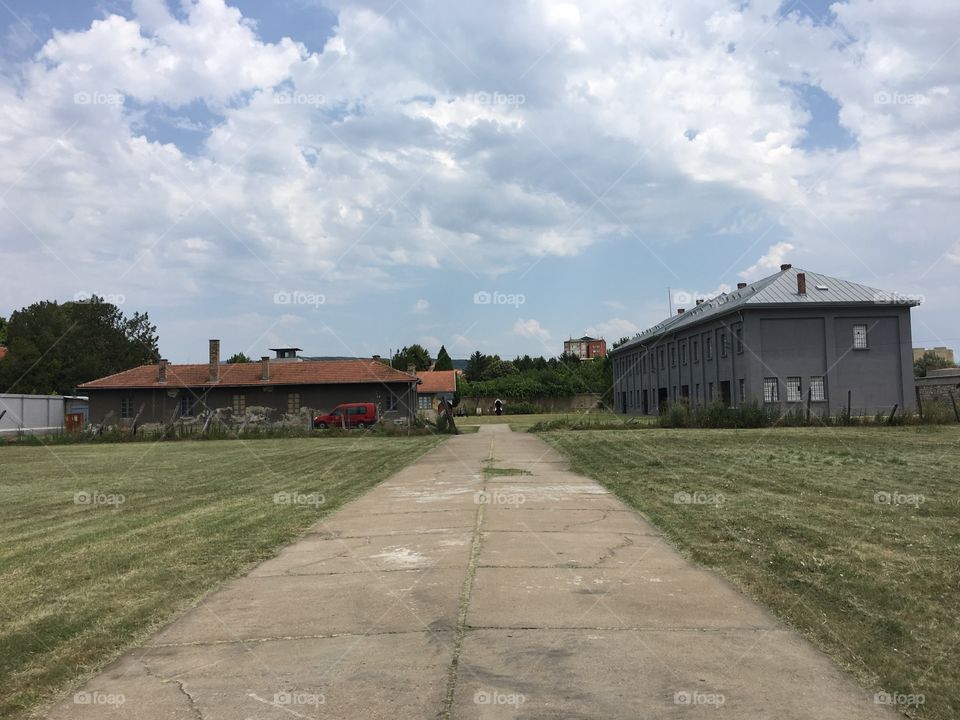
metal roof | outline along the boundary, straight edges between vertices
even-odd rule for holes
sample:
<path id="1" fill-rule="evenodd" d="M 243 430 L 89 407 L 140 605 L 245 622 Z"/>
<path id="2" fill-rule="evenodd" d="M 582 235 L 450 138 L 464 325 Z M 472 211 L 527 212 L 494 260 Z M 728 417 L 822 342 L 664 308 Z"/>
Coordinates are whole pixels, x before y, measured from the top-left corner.
<path id="1" fill-rule="evenodd" d="M 679 314 L 670 317 L 640 333 L 628 342 L 611 351 L 615 353 L 683 328 L 696 325 L 711 319 L 736 311 L 758 307 L 778 306 L 833 305 L 886 305 L 911 307 L 919 304 L 918 300 L 849 281 L 793 267 L 788 268 L 729 293 L 723 293 Z M 800 272 L 806 275 L 806 294 L 798 295 L 797 276 Z"/>

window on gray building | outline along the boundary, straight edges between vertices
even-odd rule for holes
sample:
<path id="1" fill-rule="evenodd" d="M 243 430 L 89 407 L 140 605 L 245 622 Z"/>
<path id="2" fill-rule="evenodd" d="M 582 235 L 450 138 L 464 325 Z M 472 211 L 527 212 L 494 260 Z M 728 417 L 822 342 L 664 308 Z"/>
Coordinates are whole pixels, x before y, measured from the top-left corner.
<path id="1" fill-rule="evenodd" d="M 180 397 L 179 404 L 179 417 L 188 417 L 192 416 L 193 405 L 192 398 L 188 395 L 184 395 Z"/>
<path id="2" fill-rule="evenodd" d="M 709 381 L 708 386 L 707 402 L 712 403 L 714 399 L 714 383 Z"/>
<path id="3" fill-rule="evenodd" d="M 729 346 L 727 333 L 724 332 L 720 334 L 720 354 L 722 358 L 727 358 Z"/>
<path id="4" fill-rule="evenodd" d="M 779 402 L 779 388 L 778 379 L 775 377 L 766 377 L 764 380 L 764 403 L 772 403 Z"/>
<path id="5" fill-rule="evenodd" d="M 736 335 L 736 350 L 738 354 L 742 354 L 744 349 L 743 342 L 743 330 L 742 325 L 738 325 L 735 331 Z"/>
<path id="6" fill-rule="evenodd" d="M 664 348 L 660 348 L 659 355 L 659 369 L 664 369 L 666 365 L 665 362 L 665 352 Z"/>
<path id="7" fill-rule="evenodd" d="M 788 377 L 786 381 L 786 393 L 788 402 L 798 402 L 802 400 L 801 377 Z"/>
<path id="8" fill-rule="evenodd" d="M 133 402 L 131 398 L 122 398 L 120 405 L 120 417 L 123 419 L 128 419 L 133 417 Z"/>
<path id="9" fill-rule="evenodd" d="M 693 363 L 699 363 L 699 344 L 697 339 L 694 339 L 691 341 L 692 345 L 691 352 L 692 350 L 692 359 Z"/>
<path id="10" fill-rule="evenodd" d="M 676 344 L 670 346 L 670 350 L 671 366 L 676 368 Z"/>
<path id="11" fill-rule="evenodd" d="M 681 364 L 685 366 L 688 364 L 687 351 L 687 341 L 682 342 L 680 347 L 681 349 Z"/>
<path id="12" fill-rule="evenodd" d="M 705 337 L 705 344 L 704 348 L 705 358 L 708 361 L 712 360 L 713 355 L 712 340 L 710 336 Z"/>
<path id="13" fill-rule="evenodd" d="M 810 392 L 812 401 L 825 401 L 826 398 L 825 393 L 825 384 L 823 376 L 812 376 L 810 379 Z"/>
<path id="14" fill-rule="evenodd" d="M 742 405 L 746 401 L 745 384 L 745 379 L 741 378 L 738 383 L 739 387 L 738 386 L 739 394 L 739 401 Z"/>
<path id="15" fill-rule="evenodd" d="M 695 402 L 699 403 L 700 399 L 700 387 L 701 387 L 699 383 L 698 382 L 695 386 L 695 394 L 694 396 Z"/>
<path id="16" fill-rule="evenodd" d="M 867 325 L 865 324 L 853 324 L 853 349 L 868 349 Z"/>

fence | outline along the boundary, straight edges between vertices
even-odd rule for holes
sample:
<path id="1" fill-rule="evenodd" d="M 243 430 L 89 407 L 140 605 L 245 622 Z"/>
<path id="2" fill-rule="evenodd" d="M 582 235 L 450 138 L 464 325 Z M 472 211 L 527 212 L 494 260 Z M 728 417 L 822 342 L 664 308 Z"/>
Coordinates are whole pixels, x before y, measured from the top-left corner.
<path id="1" fill-rule="evenodd" d="M 0 436 L 21 433 L 44 433 L 63 430 L 64 425 L 64 406 L 65 398 L 61 396 L 11 394 L 0 394 Z"/>

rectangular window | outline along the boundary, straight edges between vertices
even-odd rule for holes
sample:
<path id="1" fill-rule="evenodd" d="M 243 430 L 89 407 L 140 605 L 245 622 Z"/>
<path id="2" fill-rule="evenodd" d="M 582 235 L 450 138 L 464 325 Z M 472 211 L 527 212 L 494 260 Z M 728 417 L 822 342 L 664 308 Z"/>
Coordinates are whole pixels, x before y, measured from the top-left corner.
<path id="1" fill-rule="evenodd" d="M 744 349 L 743 342 L 743 330 L 742 326 L 737 326 L 735 331 L 736 335 L 736 350 L 738 354 L 742 354 Z"/>
<path id="2" fill-rule="evenodd" d="M 232 401 L 233 411 L 236 414 L 241 414 L 245 412 L 245 395 L 241 394 L 233 395 Z"/>
<path id="3" fill-rule="evenodd" d="M 745 401 L 746 403 L 745 390 L 745 379 L 741 378 L 739 381 L 739 400 L 742 405 Z"/>
<path id="4" fill-rule="evenodd" d="M 671 366 L 676 368 L 676 346 L 671 344 L 670 348 Z"/>
<path id="5" fill-rule="evenodd" d="M 853 324 L 853 349 L 868 349 L 867 324 Z"/>
<path id="6" fill-rule="evenodd" d="M 180 396 L 179 405 L 179 417 L 188 417 L 192 416 L 192 406 L 191 397 L 187 395 Z"/>
<path id="7" fill-rule="evenodd" d="M 646 373 L 646 355 L 644 354 L 641 358 L 641 371 L 642 373 Z"/>
<path id="8" fill-rule="evenodd" d="M 300 393 L 288 393 L 288 406 L 287 410 L 288 414 L 295 414 L 299 413 L 300 409 Z"/>
<path id="9" fill-rule="evenodd" d="M 132 399 L 128 398 L 121 398 L 120 417 L 123 419 L 129 419 L 133 417 L 133 404 Z"/>
<path id="10" fill-rule="evenodd" d="M 697 339 L 694 339 L 691 341 L 692 345 L 692 358 L 694 364 L 699 363 L 699 344 Z"/>
<path id="11" fill-rule="evenodd" d="M 775 377 L 766 377 L 764 380 L 764 403 L 774 403 L 779 402 L 779 388 L 778 379 Z"/>
<path id="12" fill-rule="evenodd" d="M 666 365 L 665 362 L 665 352 L 664 348 L 660 348 L 659 355 L 659 368 L 664 369 Z"/>
<path id="13" fill-rule="evenodd" d="M 801 379 L 800 377 L 787 377 L 786 384 L 787 402 L 798 402 L 802 400 Z"/>
<path id="14" fill-rule="evenodd" d="M 825 393 L 825 384 L 823 376 L 814 376 L 810 378 L 810 385 L 811 401 L 825 401 L 826 398 Z"/>
<path id="15" fill-rule="evenodd" d="M 705 339 L 705 359 L 708 361 L 712 360 L 713 356 L 712 339 L 709 335 Z"/>
<path id="16" fill-rule="evenodd" d="M 687 358 L 687 343 L 685 340 L 681 345 L 681 362 L 685 367 L 688 363 Z"/>
<path id="17" fill-rule="evenodd" d="M 678 398 L 678 395 L 677 386 L 673 386 L 672 389 L 672 394 L 673 402 L 676 403 Z"/>
<path id="18" fill-rule="evenodd" d="M 728 337 L 725 332 L 720 334 L 720 353 L 722 358 L 726 358 L 728 354 Z"/>
<path id="19" fill-rule="evenodd" d="M 432 403 L 430 395 L 421 395 L 418 399 L 419 404 L 419 408 L 424 410 L 428 410 L 432 408 Z"/>
<path id="20" fill-rule="evenodd" d="M 394 393 L 390 392 L 387 398 L 387 411 L 393 411 L 397 410 L 398 406 L 398 399 Z"/>
<path id="21" fill-rule="evenodd" d="M 714 385 L 713 381 L 708 383 L 707 402 L 712 403 L 714 399 Z"/>
<path id="22" fill-rule="evenodd" d="M 695 392 L 694 399 L 696 403 L 699 403 L 700 399 L 700 385 L 698 382 L 695 386 Z"/>

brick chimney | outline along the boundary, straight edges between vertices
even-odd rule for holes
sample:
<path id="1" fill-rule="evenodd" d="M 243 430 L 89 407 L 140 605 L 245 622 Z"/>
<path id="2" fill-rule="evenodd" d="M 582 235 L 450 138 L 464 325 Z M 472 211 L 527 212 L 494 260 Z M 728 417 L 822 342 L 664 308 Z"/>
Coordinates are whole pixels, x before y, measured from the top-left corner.
<path id="1" fill-rule="evenodd" d="M 220 339 L 209 339 L 209 382 L 219 382 L 220 376 Z"/>
<path id="2" fill-rule="evenodd" d="M 159 361 L 158 376 L 158 383 L 167 383 L 168 359 L 162 359 Z"/>
<path id="3" fill-rule="evenodd" d="M 786 271 L 792 268 L 792 264 L 787 263 L 785 264 L 781 264 L 780 268 L 781 272 Z"/>
<path id="4" fill-rule="evenodd" d="M 741 290 L 747 287 L 747 283 L 745 282 L 738 282 L 737 285 L 737 290 Z"/>
<path id="5" fill-rule="evenodd" d="M 416 366 L 413 364 L 409 364 L 408 367 L 407 372 L 410 374 L 415 375 L 416 373 Z"/>
<path id="6" fill-rule="evenodd" d="M 684 308 L 678 308 L 677 310 L 677 314 L 680 315 L 684 314 L 685 310 Z"/>
<path id="7" fill-rule="evenodd" d="M 698 306 L 702 304 L 703 304 L 704 300 L 702 299 L 696 299 L 696 305 Z"/>
<path id="8" fill-rule="evenodd" d="M 797 291 L 799 295 L 806 295 L 806 282 L 805 273 L 801 272 L 797 274 Z"/>
<path id="9" fill-rule="evenodd" d="M 270 380 L 270 360 L 269 356 L 261 356 L 260 360 L 262 377 L 261 376 L 262 381 L 267 382 Z"/>

